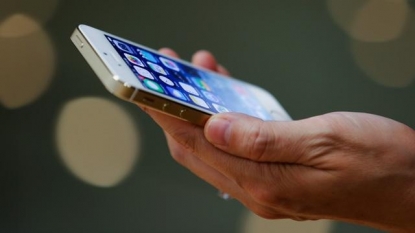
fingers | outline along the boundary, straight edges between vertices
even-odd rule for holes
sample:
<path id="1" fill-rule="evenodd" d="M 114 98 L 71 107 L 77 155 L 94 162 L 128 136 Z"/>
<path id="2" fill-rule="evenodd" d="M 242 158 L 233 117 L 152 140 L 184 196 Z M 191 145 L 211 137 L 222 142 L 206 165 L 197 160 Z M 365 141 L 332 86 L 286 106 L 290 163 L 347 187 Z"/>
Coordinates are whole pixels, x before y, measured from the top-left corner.
<path id="1" fill-rule="evenodd" d="M 176 58 L 179 58 L 179 55 L 173 50 L 169 48 L 162 48 L 158 50 L 160 51 L 159 52 L 166 55 Z"/>
<path id="2" fill-rule="evenodd" d="M 229 194 L 257 214 L 263 217 L 272 219 L 285 218 L 291 218 L 291 216 L 287 214 L 275 209 L 268 206 L 265 206 L 257 202 L 257 200 L 253 199 L 251 195 L 244 190 L 233 181 L 215 169 L 211 167 L 205 163 L 197 157 L 189 153 L 183 146 L 176 142 L 174 138 L 169 135 L 170 134 L 165 133 L 168 144 L 173 158 L 180 164 L 187 168 L 193 173 L 202 179 L 215 187 L 220 190 Z"/>
<path id="3" fill-rule="evenodd" d="M 188 122 L 183 121 L 153 110 L 147 109 L 146 111 L 160 126 L 168 134 L 172 137 L 187 150 L 209 166 L 213 167 L 220 172 L 237 183 L 245 178 L 249 177 L 254 174 L 259 172 L 252 170 L 256 168 L 251 161 L 245 160 L 228 154 L 220 150 L 207 141 L 203 134 L 203 128 L 201 128 Z"/>
<path id="4" fill-rule="evenodd" d="M 200 50 L 195 53 L 192 58 L 192 62 L 194 65 L 202 67 L 224 75 L 229 76 L 229 74 L 228 70 L 221 65 L 218 64 L 214 56 L 208 51 L 204 50 Z M 173 50 L 169 48 L 162 48 L 158 50 L 161 53 L 175 58 L 179 58 L 179 55 Z"/>
<path id="5" fill-rule="evenodd" d="M 192 63 L 196 65 L 216 72 L 224 75 L 229 76 L 229 74 L 228 70 L 218 63 L 214 56 L 208 51 L 204 50 L 200 50 L 193 55 L 192 59 Z"/>
<path id="6" fill-rule="evenodd" d="M 218 72 L 218 65 L 216 60 L 214 56 L 209 52 L 205 50 L 200 50 L 193 55 L 192 59 L 192 63 L 196 65 L 213 71 Z"/>
<path id="7" fill-rule="evenodd" d="M 225 114 L 219 114 L 212 116 L 206 124 L 204 132 L 207 140 L 219 148 L 230 154 L 236 155 L 243 158 L 255 161 L 266 162 L 297 163 L 301 162 L 301 157 L 305 144 L 306 146 L 310 135 L 314 133 L 311 125 L 300 122 L 279 122 L 263 121 L 259 119 L 242 114 L 232 113 Z"/>
<path id="8" fill-rule="evenodd" d="M 230 76 L 230 73 L 226 68 L 219 64 L 217 67 L 217 72 L 226 76 Z"/>
<path id="9" fill-rule="evenodd" d="M 193 173 L 202 179 L 209 183 L 215 187 L 219 190 L 223 191 L 231 195 L 232 197 L 244 202 L 251 202 L 248 196 L 244 194 L 243 190 L 234 182 L 216 170 L 204 163 L 198 158 L 190 153 L 181 145 L 174 140 L 170 135 L 166 133 L 166 137 L 170 150 L 172 157 L 180 164 L 187 168 Z"/>
<path id="10" fill-rule="evenodd" d="M 282 204 L 282 207 L 269 205 L 272 201 L 286 200 L 291 192 L 287 191 L 292 182 L 285 181 L 281 171 L 285 171 L 277 164 L 259 163 L 255 161 L 268 162 L 296 163 L 297 157 L 287 152 L 291 147 L 295 149 L 296 145 L 289 142 L 285 137 L 287 136 L 291 139 L 298 135 L 290 131 L 296 131 L 297 125 L 289 126 L 272 122 L 266 122 L 241 114 L 222 114 L 212 117 L 204 129 L 189 123 L 150 109 L 145 110 L 161 127 L 165 132 L 171 153 L 174 159 L 195 174 L 220 190 L 228 193 L 259 215 L 266 218 L 286 218 L 292 215 Z M 226 75 L 230 73 L 219 64 L 211 53 L 203 50 L 194 54 L 192 61 L 195 65 Z M 159 52 L 177 58 L 178 54 L 167 48 L 162 48 Z M 293 170 L 289 167 L 284 166 L 285 170 Z"/>

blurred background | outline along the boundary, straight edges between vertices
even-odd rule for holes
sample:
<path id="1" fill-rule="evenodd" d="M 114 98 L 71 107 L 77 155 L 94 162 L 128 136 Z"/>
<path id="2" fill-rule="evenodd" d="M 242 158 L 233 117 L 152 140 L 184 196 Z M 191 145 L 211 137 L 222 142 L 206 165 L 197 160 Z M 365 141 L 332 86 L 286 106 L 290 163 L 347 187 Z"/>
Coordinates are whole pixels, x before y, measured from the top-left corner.
<path id="1" fill-rule="evenodd" d="M 119 100 L 108 93 L 68 38 L 78 24 L 84 23 L 154 48 L 172 47 L 187 61 L 197 49 L 208 49 L 230 70 L 234 77 L 265 87 L 277 97 L 295 120 L 334 111 L 358 111 L 382 115 L 415 127 L 415 3 L 409 0 L 363 0 L 221 1 L 162 1 L 120 0 L 116 1 L 20 0 L 0 0 L 0 232 L 228 232 L 232 233 L 305 232 L 311 233 L 380 232 L 369 228 L 331 221 L 302 222 L 261 220 L 236 201 L 224 201 L 217 197 L 217 191 L 174 162 L 169 155 L 161 130 L 136 106 Z"/>

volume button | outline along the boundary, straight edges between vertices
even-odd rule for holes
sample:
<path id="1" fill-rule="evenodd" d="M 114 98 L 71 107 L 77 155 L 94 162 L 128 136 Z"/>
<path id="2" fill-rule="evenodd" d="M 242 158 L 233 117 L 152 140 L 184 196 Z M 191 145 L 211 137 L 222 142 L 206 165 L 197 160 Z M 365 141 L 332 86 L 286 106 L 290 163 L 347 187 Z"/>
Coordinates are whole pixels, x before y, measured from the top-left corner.
<path id="1" fill-rule="evenodd" d="M 183 115 L 187 110 L 185 109 L 181 109 L 179 115 L 181 118 L 184 118 Z"/>
<path id="2" fill-rule="evenodd" d="M 165 111 L 166 111 L 166 109 L 169 105 L 169 103 L 164 103 L 162 107 L 162 110 Z"/>
<path id="3" fill-rule="evenodd" d="M 84 47 L 84 44 L 80 37 L 77 35 L 76 36 L 77 39 L 76 40 L 78 44 L 79 47 L 82 48 Z"/>

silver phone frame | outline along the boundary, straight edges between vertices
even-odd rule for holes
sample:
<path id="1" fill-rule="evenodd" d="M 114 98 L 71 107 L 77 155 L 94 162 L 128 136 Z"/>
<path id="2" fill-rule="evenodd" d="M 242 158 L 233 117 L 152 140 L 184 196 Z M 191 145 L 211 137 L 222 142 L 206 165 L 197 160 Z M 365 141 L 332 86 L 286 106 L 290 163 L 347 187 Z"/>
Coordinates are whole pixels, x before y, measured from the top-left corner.
<path id="1" fill-rule="evenodd" d="M 126 42 L 137 45 L 157 54 L 158 52 L 147 47 L 86 25 L 80 24 L 74 31 L 71 36 L 71 40 L 99 78 L 109 92 L 122 99 L 139 105 L 146 106 L 174 117 L 191 122 L 202 127 L 213 113 L 172 98 L 170 99 L 154 91 L 146 89 L 135 77 L 130 69 L 105 37 L 107 35 Z M 245 82 L 237 81 L 249 86 L 251 90 L 260 102 L 274 118 L 275 120 L 284 121 L 288 121 L 292 119 L 277 100 L 269 93 L 263 89 Z M 166 57 L 173 60 L 207 72 L 213 72 L 202 68 L 194 66 L 188 62 L 167 56 L 163 54 Z"/>

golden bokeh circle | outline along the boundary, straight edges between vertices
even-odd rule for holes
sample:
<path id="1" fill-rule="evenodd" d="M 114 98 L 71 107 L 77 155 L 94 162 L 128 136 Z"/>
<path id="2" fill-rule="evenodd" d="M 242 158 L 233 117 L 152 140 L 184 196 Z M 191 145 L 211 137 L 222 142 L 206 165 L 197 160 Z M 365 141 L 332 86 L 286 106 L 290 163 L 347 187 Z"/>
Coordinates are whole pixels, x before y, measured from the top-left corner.
<path id="1" fill-rule="evenodd" d="M 327 0 L 328 9 L 333 19 L 350 37 L 351 52 L 354 60 L 359 68 L 370 78 L 379 84 L 387 87 L 400 88 L 409 86 L 415 78 L 415 66 L 413 62 L 415 58 L 415 43 L 413 43 L 415 36 L 415 13 L 407 0 Z"/>
<path id="2" fill-rule="evenodd" d="M 12 38 L 25 36 L 30 34 L 36 32 L 42 28 L 42 26 L 36 21 L 30 17 L 26 15 L 18 13 L 12 15 L 4 20 L 4 21 L 0 23 L 0 37 L 7 38 Z"/>
<path id="3" fill-rule="evenodd" d="M 57 8 L 59 4 L 59 0 L 20 0 L 16 1 L 7 1 L 7 4 L 2 4 L 0 11 L 0 37 L 16 37 L 25 36 L 35 32 L 40 28 L 44 24 L 50 20 L 56 12 Z M 26 16 L 38 23 L 35 25 L 21 24 L 25 22 L 21 20 L 21 17 L 26 17 Z M 37 28 L 37 25 L 41 26 Z"/>
<path id="4" fill-rule="evenodd" d="M 81 180 L 89 184 L 100 187 L 111 187 L 117 185 L 129 175 L 133 168 L 139 156 L 140 137 L 132 118 L 118 105 L 102 98 L 94 97 L 83 97 L 71 101 L 65 104 L 59 116 L 56 131 L 57 144 L 60 156 L 64 164 L 72 174 Z"/>
<path id="5" fill-rule="evenodd" d="M 366 75 L 377 83 L 387 87 L 400 88 L 406 87 L 412 84 L 415 79 L 415 42 L 415 14 L 411 14 L 402 36 L 396 40 L 380 43 L 372 43 L 356 40 L 351 40 L 351 49 L 353 57 L 356 63 Z"/>
<path id="6" fill-rule="evenodd" d="M 407 0 L 335 0 L 327 0 L 328 9 L 335 22 L 353 39 L 368 42 L 384 42 L 393 40 L 399 38 L 402 34 L 407 22 L 408 15 L 412 12 Z"/>
<path id="7" fill-rule="evenodd" d="M 305 221 L 301 222 L 297 221 L 284 219 L 285 220 L 268 220 L 260 217 L 256 215 L 251 212 L 246 212 L 243 216 L 241 233 L 289 233 L 293 232 L 300 233 L 329 233 L 332 227 L 332 221 L 327 220 L 311 221 Z"/>
<path id="8" fill-rule="evenodd" d="M 54 48 L 48 34 L 42 28 L 35 20 L 27 16 L 18 16 L 19 25 L 27 25 L 27 28 L 35 28 L 40 29 L 23 37 L 0 37 L 0 49 L 1 53 L 0 60 L 0 104 L 7 108 L 12 109 L 21 107 L 31 103 L 38 99 L 48 88 L 54 74 L 56 63 Z M 14 34 L 13 30 L 7 30 L 7 33 Z"/>

